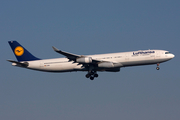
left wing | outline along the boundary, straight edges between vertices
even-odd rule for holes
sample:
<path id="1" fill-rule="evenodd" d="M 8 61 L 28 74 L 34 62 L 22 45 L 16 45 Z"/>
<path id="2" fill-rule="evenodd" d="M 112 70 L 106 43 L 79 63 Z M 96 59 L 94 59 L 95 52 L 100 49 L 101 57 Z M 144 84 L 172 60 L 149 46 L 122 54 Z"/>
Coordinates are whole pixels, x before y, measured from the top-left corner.
<path id="1" fill-rule="evenodd" d="M 58 53 L 59 53 L 65 56 L 70 60 L 74 60 L 73 61 L 78 58 L 82 56 L 70 53 L 63 51 L 60 50 L 54 47 L 52 47 L 54 50 L 55 51 Z"/>
<path id="2" fill-rule="evenodd" d="M 102 62 L 102 61 L 91 59 L 93 58 L 82 55 L 78 55 L 70 53 L 63 51 L 60 50 L 54 47 L 51 48 L 53 48 L 55 52 L 59 53 L 65 56 L 71 61 L 73 61 L 77 63 L 83 64 L 87 63 L 90 64 L 88 63 L 94 64 L 98 64 L 96 63 Z"/>

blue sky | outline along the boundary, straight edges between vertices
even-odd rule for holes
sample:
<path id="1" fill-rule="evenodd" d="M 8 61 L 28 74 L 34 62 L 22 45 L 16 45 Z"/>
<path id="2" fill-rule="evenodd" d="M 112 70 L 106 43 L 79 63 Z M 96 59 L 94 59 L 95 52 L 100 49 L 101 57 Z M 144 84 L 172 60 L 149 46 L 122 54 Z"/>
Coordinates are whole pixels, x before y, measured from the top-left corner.
<path id="1" fill-rule="evenodd" d="M 180 90 L 179 60 L 180 28 L 180 1 L 176 0 L 171 1 L 167 0 L 153 0 L 149 1 L 143 0 L 135 0 L 137 1 L 125 0 L 120 1 L 116 0 L 106 1 L 100 0 L 96 1 L 78 0 L 74 1 L 70 0 L 62 1 L 33 0 L 29 1 L 19 0 L 2 0 L 0 3 L 0 36 L 1 42 L 0 47 L 1 55 L 0 59 L 1 63 L 0 76 L 0 119 L 7 120 L 11 119 L 16 120 L 24 120 L 40 119 L 47 120 L 51 119 L 56 120 L 62 119 L 67 120 L 73 119 L 77 120 L 98 120 L 107 120 L 112 119 L 117 120 L 121 119 L 128 120 L 157 120 L 161 119 L 166 120 L 172 119 L 179 120 L 180 116 L 180 98 L 179 94 Z M 85 72 L 59 73 L 48 73 L 28 70 L 11 66 L 7 59 L 11 59 L 16 60 L 8 44 L 8 40 L 17 40 L 34 55 L 42 59 L 63 57 L 62 55 L 55 53 L 51 47 L 54 46 L 62 50 L 82 55 L 91 54 L 120 52 L 136 50 L 153 49 L 161 49 L 170 51 L 177 56 L 170 61 L 161 64 L 159 72 L 156 69 L 156 65 L 122 68 L 120 72 L 116 73 L 111 73 L 105 72 L 99 73 L 99 78 L 92 81 L 85 78 Z"/>

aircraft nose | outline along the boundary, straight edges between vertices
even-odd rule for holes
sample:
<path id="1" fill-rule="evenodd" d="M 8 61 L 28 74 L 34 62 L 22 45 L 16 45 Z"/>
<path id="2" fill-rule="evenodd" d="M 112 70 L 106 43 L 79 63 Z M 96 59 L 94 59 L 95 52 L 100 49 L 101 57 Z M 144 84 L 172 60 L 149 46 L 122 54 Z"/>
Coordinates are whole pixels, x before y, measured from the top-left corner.
<path id="1" fill-rule="evenodd" d="M 173 55 L 173 59 L 175 57 L 174 53 Z"/>
<path id="2" fill-rule="evenodd" d="M 173 58 L 176 56 L 173 54 L 170 56 Z"/>

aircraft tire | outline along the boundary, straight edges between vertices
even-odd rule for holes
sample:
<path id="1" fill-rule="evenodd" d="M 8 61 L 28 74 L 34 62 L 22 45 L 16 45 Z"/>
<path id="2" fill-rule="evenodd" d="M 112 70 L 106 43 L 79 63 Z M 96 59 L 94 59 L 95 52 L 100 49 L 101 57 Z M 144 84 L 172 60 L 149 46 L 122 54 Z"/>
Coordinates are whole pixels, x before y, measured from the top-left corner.
<path id="1" fill-rule="evenodd" d="M 161 68 L 157 67 L 155 68 L 158 70 Z"/>
<path id="2" fill-rule="evenodd" d="M 94 80 L 94 76 L 93 78 L 91 75 L 90 80 Z"/>
<path id="3" fill-rule="evenodd" d="M 94 77 L 98 77 L 98 74 L 94 74 Z"/>
<path id="4" fill-rule="evenodd" d="M 91 76 L 88 74 L 86 74 L 86 78 L 89 78 Z"/>

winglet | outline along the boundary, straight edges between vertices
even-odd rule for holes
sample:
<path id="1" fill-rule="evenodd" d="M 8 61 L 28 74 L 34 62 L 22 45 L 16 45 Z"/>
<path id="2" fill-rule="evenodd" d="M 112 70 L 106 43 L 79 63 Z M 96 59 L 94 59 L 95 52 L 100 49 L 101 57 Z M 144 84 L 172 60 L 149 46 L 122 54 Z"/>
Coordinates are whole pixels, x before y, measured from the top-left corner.
<path id="1" fill-rule="evenodd" d="M 53 50 L 57 52 L 58 51 L 60 50 L 56 48 L 57 47 L 52 46 Z"/>

